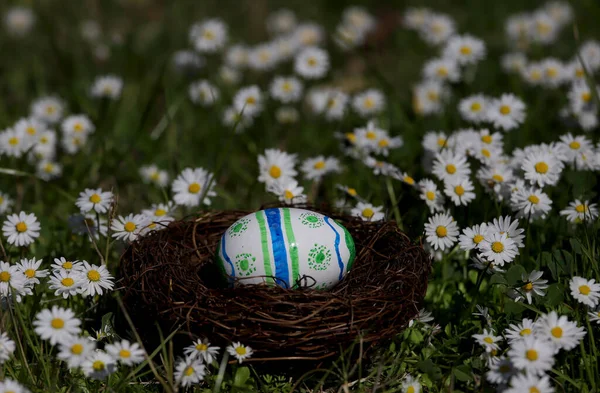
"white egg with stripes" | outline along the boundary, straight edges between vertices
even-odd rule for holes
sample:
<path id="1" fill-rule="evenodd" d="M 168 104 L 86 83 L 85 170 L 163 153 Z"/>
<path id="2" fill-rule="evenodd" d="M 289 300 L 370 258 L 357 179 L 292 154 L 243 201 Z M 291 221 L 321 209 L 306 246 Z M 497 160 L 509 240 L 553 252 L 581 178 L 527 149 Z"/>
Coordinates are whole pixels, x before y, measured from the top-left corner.
<path id="1" fill-rule="evenodd" d="M 355 256 L 355 246 L 352 237 L 345 227 L 333 219 L 317 212 L 295 208 L 271 208 L 247 215 L 237 221 L 223 234 L 219 245 L 217 263 L 231 285 L 264 284 L 294 289 L 305 287 L 316 289 L 329 289 L 338 283 L 351 269 Z"/>

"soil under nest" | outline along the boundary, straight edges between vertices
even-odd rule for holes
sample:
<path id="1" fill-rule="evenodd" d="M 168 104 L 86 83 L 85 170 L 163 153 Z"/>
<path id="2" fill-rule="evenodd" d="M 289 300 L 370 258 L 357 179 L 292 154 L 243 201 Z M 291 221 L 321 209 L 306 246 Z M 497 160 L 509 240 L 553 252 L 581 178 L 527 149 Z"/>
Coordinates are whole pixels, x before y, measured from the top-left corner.
<path id="1" fill-rule="evenodd" d="M 221 236 L 232 223 L 252 211 L 223 211 L 207 212 L 194 219 L 172 222 L 166 229 L 154 232 L 130 245 L 122 257 L 120 286 L 122 290 L 124 304 L 142 338 L 149 345 L 155 344 L 158 335 L 157 322 L 165 336 L 179 327 L 175 340 L 176 345 L 189 345 L 192 339 L 207 337 L 213 343 L 223 347 L 236 340 L 253 348 L 255 353 L 248 361 L 273 364 L 277 360 L 308 360 L 317 361 L 335 358 L 361 336 L 363 353 L 374 344 L 397 335 L 418 312 L 427 287 L 427 278 L 431 268 L 431 259 L 420 244 L 413 244 L 394 222 L 369 222 L 319 209 L 311 208 L 341 222 L 352 235 L 356 246 L 356 258 L 352 269 L 342 281 L 329 291 L 306 289 L 294 290 L 252 284 L 228 289 L 214 262 L 214 254 Z"/>

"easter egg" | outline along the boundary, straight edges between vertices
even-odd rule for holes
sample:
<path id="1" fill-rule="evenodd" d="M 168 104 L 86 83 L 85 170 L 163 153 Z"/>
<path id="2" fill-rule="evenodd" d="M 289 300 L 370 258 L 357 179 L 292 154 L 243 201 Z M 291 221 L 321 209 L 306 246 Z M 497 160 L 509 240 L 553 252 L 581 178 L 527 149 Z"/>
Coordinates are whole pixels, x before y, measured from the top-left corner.
<path id="1" fill-rule="evenodd" d="M 341 280 L 351 268 L 355 257 L 355 247 L 353 239 L 347 229 L 331 218 L 316 212 L 295 208 L 271 208 L 253 213 L 243 217 L 230 226 L 222 236 L 218 250 L 217 264 L 231 284 L 259 284 L 264 283 L 271 286 L 278 285 L 284 288 L 309 287 L 315 289 L 329 289 Z"/>

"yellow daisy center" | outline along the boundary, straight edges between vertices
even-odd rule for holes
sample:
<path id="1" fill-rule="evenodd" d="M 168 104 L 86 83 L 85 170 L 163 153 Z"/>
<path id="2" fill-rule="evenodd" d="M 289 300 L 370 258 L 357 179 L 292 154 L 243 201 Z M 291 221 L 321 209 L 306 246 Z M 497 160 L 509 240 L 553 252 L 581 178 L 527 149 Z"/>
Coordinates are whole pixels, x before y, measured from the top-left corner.
<path id="1" fill-rule="evenodd" d="M 26 223 L 24 222 L 20 222 L 16 224 L 16 230 L 21 233 L 26 232 L 28 228 Z"/>
<path id="2" fill-rule="evenodd" d="M 41 137 L 39 141 L 40 141 L 41 144 L 45 144 L 49 142 L 48 138 L 44 136 L 42 137 Z"/>
<path id="3" fill-rule="evenodd" d="M 438 138 L 437 143 L 439 147 L 443 147 L 446 143 L 446 139 L 444 138 Z"/>
<path id="4" fill-rule="evenodd" d="M 533 386 L 529 388 L 529 393 L 541 393 L 539 389 L 537 387 Z"/>
<path id="5" fill-rule="evenodd" d="M 129 350 L 125 349 L 121 349 L 119 352 L 119 356 L 122 358 L 127 358 L 131 357 L 131 352 Z"/>
<path id="6" fill-rule="evenodd" d="M 84 348 L 83 345 L 76 343 L 78 344 L 74 344 L 71 348 L 71 353 L 76 354 L 74 355 L 79 355 L 83 352 Z"/>
<path id="7" fill-rule="evenodd" d="M 314 169 L 315 169 L 319 170 L 324 168 L 325 166 L 325 162 L 321 160 L 317 162 L 314 165 Z"/>
<path id="8" fill-rule="evenodd" d="M 367 139 L 373 140 L 377 138 L 377 136 L 375 132 L 373 131 L 368 131 L 365 136 L 366 136 Z"/>
<path id="9" fill-rule="evenodd" d="M 348 188 L 347 191 L 348 194 L 352 196 L 356 196 L 357 195 L 357 191 L 353 188 Z"/>
<path id="10" fill-rule="evenodd" d="M 582 285 L 578 287 L 580 294 L 588 296 L 591 291 L 591 288 L 587 285 Z"/>
<path id="11" fill-rule="evenodd" d="M 557 326 L 553 328 L 552 327 L 551 332 L 552 336 L 556 338 L 561 338 L 563 335 L 563 330 L 561 327 Z"/>
<path id="12" fill-rule="evenodd" d="M 87 278 L 91 281 L 95 282 L 100 280 L 101 276 L 99 272 L 96 270 L 90 270 L 87 274 Z"/>
<path id="13" fill-rule="evenodd" d="M 93 362 L 92 366 L 93 370 L 97 371 L 101 371 L 104 370 L 105 366 L 105 363 L 100 360 L 97 360 Z"/>
<path id="14" fill-rule="evenodd" d="M 11 275 L 10 273 L 6 271 L 2 271 L 1 273 L 0 271 L 0 281 L 3 282 L 9 282 L 11 277 Z"/>
<path id="15" fill-rule="evenodd" d="M 65 323 L 63 319 L 59 318 L 55 318 L 51 320 L 51 327 L 55 329 L 61 329 L 64 327 Z"/>
<path id="16" fill-rule="evenodd" d="M 46 163 L 43 169 L 46 173 L 51 173 L 54 169 L 54 165 L 51 163 Z"/>
<path id="17" fill-rule="evenodd" d="M 190 366 L 189 366 L 185 369 L 184 374 L 184 375 L 188 377 L 192 375 L 194 373 L 194 369 Z"/>
<path id="18" fill-rule="evenodd" d="M 83 131 L 83 125 L 80 123 L 78 122 L 73 125 L 73 128 L 75 132 L 79 132 Z"/>
<path id="19" fill-rule="evenodd" d="M 382 139 L 378 142 L 378 146 L 383 148 L 389 146 L 389 140 L 386 139 Z"/>
<path id="20" fill-rule="evenodd" d="M 158 180 L 160 175 L 159 174 L 157 171 L 155 172 L 154 172 L 150 175 L 150 179 L 154 181 L 157 181 Z"/>
<path id="21" fill-rule="evenodd" d="M 70 287 L 70 286 L 74 285 L 74 281 L 71 277 L 67 277 L 61 280 L 61 284 L 66 287 Z"/>
<path id="22" fill-rule="evenodd" d="M 364 107 L 368 109 L 372 109 L 375 105 L 375 104 L 374 100 L 370 97 L 367 97 L 364 101 Z"/>
<path id="23" fill-rule="evenodd" d="M 542 161 L 535 164 L 535 169 L 537 173 L 544 174 L 548 172 L 549 168 L 548 164 Z"/>
<path id="24" fill-rule="evenodd" d="M 100 203 L 101 201 L 101 197 L 97 194 L 95 193 L 89 197 L 89 201 L 93 203 L 94 204 Z"/>
<path id="25" fill-rule="evenodd" d="M 480 235 L 482 234 L 478 234 L 473 237 L 473 241 L 475 244 L 479 244 L 480 242 L 484 240 L 484 236 Z"/>
<path id="26" fill-rule="evenodd" d="M 403 179 L 407 184 L 414 185 L 415 181 L 412 177 L 408 176 L 405 176 Z"/>
<path id="27" fill-rule="evenodd" d="M 348 132 L 350 133 L 346 133 L 345 136 L 351 143 L 355 143 L 356 139 L 356 135 L 354 133 Z"/>
<path id="28" fill-rule="evenodd" d="M 35 135 L 36 133 L 36 129 L 34 127 L 30 126 L 28 128 L 27 126 L 26 132 L 30 135 Z"/>
<path id="29" fill-rule="evenodd" d="M 128 232 L 133 232 L 136 228 L 136 224 L 130 221 L 124 224 L 124 230 Z"/>
<path id="30" fill-rule="evenodd" d="M 531 282 L 527 282 L 522 288 L 524 290 L 528 292 L 532 290 L 533 288 L 533 284 Z"/>
<path id="31" fill-rule="evenodd" d="M 316 58 L 312 57 L 309 57 L 307 60 L 307 64 L 312 67 L 316 66 L 318 62 L 317 62 Z"/>
<path id="32" fill-rule="evenodd" d="M 209 348 L 208 347 L 207 345 L 203 343 L 200 343 L 196 345 L 195 348 L 197 351 L 205 351 Z"/>
<path id="33" fill-rule="evenodd" d="M 24 275 L 28 278 L 34 278 L 35 276 L 36 271 L 35 270 L 30 268 L 25 270 Z"/>
<path id="34" fill-rule="evenodd" d="M 435 198 L 435 193 L 432 191 L 427 191 L 426 194 L 426 198 L 431 201 L 433 201 Z"/>
<path id="35" fill-rule="evenodd" d="M 285 198 L 288 199 L 292 199 L 294 198 L 294 194 L 290 191 L 289 190 L 285 190 L 284 195 Z"/>
<path id="36" fill-rule="evenodd" d="M 586 209 L 585 205 L 581 204 L 580 204 L 575 207 L 576 212 L 580 213 L 584 213 L 586 210 Z"/>
<path id="37" fill-rule="evenodd" d="M 532 332 L 533 331 L 529 328 L 525 328 L 521 330 L 519 334 L 521 335 L 519 336 L 527 336 L 531 334 Z"/>
<path id="38" fill-rule="evenodd" d="M 530 361 L 536 361 L 538 358 L 538 352 L 534 349 L 530 349 L 526 351 L 526 358 Z"/>
<path id="39" fill-rule="evenodd" d="M 9 138 L 8 142 L 11 146 L 15 146 L 19 144 L 19 139 L 16 137 L 13 137 Z"/>
<path id="40" fill-rule="evenodd" d="M 280 177 L 281 175 L 281 170 L 278 166 L 274 165 L 270 168 L 269 172 L 270 176 L 276 179 Z"/>
<path id="41" fill-rule="evenodd" d="M 539 197 L 538 197 L 535 195 L 530 195 L 528 198 L 529 201 L 533 204 L 538 204 L 540 201 Z"/>
<path id="42" fill-rule="evenodd" d="M 245 347 L 241 346 L 240 346 L 236 348 L 235 351 L 238 355 L 245 355 L 247 352 Z"/>
<path id="43" fill-rule="evenodd" d="M 484 148 L 485 149 L 481 149 L 481 151 L 482 155 L 486 157 L 486 158 L 490 158 L 491 156 L 491 154 L 489 150 Z"/>
<path id="44" fill-rule="evenodd" d="M 246 98 L 246 103 L 250 105 L 254 105 L 256 102 L 256 98 L 252 96 Z"/>
<path id="45" fill-rule="evenodd" d="M 288 82 L 284 82 L 282 85 L 282 90 L 285 92 L 290 92 L 292 90 L 292 86 L 291 83 Z"/>
<path id="46" fill-rule="evenodd" d="M 551 67 L 546 70 L 546 74 L 550 77 L 554 78 L 555 77 L 558 75 L 558 70 L 556 68 L 552 67 Z"/>
<path id="47" fill-rule="evenodd" d="M 438 101 L 439 97 L 438 93 L 434 91 L 429 91 L 427 94 L 428 99 L 431 101 Z"/>
<path id="48" fill-rule="evenodd" d="M 491 144 L 492 142 L 492 136 L 490 135 L 484 135 L 481 137 L 481 141 L 487 144 Z"/>
<path id="49" fill-rule="evenodd" d="M 188 187 L 188 191 L 193 194 L 197 194 L 201 189 L 201 188 L 200 184 L 193 182 L 195 183 L 191 183 Z"/>
<path id="50" fill-rule="evenodd" d="M 494 174 L 491 178 L 497 182 L 502 182 L 504 181 L 503 176 L 502 176 L 498 174 Z"/>
<path id="51" fill-rule="evenodd" d="M 436 229 L 436 235 L 439 237 L 446 237 L 447 235 L 447 228 L 443 226 L 438 226 Z"/>
<path id="52" fill-rule="evenodd" d="M 463 187 L 460 185 L 459 185 L 454 188 L 455 193 L 460 196 L 464 195 L 465 191 Z"/>
<path id="53" fill-rule="evenodd" d="M 581 146 L 579 142 L 577 141 L 572 141 L 569 145 L 570 148 L 574 150 L 578 150 Z"/>
<path id="54" fill-rule="evenodd" d="M 374 213 L 374 211 L 370 208 L 365 208 L 362 212 L 362 216 L 366 218 L 370 218 L 373 217 Z"/>
<path id="55" fill-rule="evenodd" d="M 472 51 L 471 47 L 464 45 L 460 48 L 460 53 L 463 55 L 468 55 L 472 53 Z"/>
<path id="56" fill-rule="evenodd" d="M 448 71 L 446 67 L 442 66 L 437 69 L 437 74 L 442 77 L 444 77 L 448 76 Z"/>
<path id="57" fill-rule="evenodd" d="M 482 340 L 485 342 L 489 344 L 492 344 L 494 342 L 492 338 L 490 337 L 486 337 Z"/>
<path id="58" fill-rule="evenodd" d="M 578 78 L 582 78 L 585 74 L 584 70 L 581 68 L 577 68 L 575 72 L 575 76 Z"/>
<path id="59" fill-rule="evenodd" d="M 65 269 L 71 269 L 73 266 L 72 262 L 67 261 L 62 264 L 62 267 Z"/>
<path id="60" fill-rule="evenodd" d="M 46 107 L 46 113 L 50 115 L 54 113 L 55 111 L 55 107 L 50 105 Z"/>
<path id="61" fill-rule="evenodd" d="M 502 105 L 499 110 L 502 115 L 506 115 L 510 114 L 511 110 L 510 106 L 506 105 Z"/>
<path id="62" fill-rule="evenodd" d="M 591 94 L 589 92 L 585 92 L 581 94 L 581 99 L 585 102 L 589 102 L 591 99 Z"/>
<path id="63" fill-rule="evenodd" d="M 455 173 L 457 169 L 455 165 L 453 164 L 447 164 L 445 168 L 448 174 L 453 174 Z"/>
<path id="64" fill-rule="evenodd" d="M 500 253 L 504 251 L 504 246 L 502 242 L 501 242 L 495 241 L 497 242 L 493 242 L 491 247 L 492 251 L 496 253 Z"/>
<path id="65" fill-rule="evenodd" d="M 154 215 L 159 217 L 162 216 L 166 215 L 167 212 L 163 209 L 159 209 L 161 208 L 155 210 Z"/>
<path id="66" fill-rule="evenodd" d="M 415 393 L 415 388 L 413 386 L 409 386 L 406 391 L 408 393 Z"/>
<path id="67" fill-rule="evenodd" d="M 207 40 L 213 40 L 215 39 L 215 35 L 211 30 L 207 29 L 203 31 L 203 38 Z"/>

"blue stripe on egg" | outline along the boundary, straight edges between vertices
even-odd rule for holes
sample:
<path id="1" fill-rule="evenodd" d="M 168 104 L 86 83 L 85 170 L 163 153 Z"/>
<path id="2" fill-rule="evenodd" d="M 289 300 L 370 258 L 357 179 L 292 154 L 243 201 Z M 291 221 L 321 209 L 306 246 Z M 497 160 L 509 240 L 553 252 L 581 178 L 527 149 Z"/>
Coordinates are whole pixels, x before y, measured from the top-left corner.
<path id="1" fill-rule="evenodd" d="M 325 216 L 324 215 L 324 220 L 329 227 L 334 231 L 335 235 L 335 250 L 338 262 L 338 265 L 340 269 L 339 278 L 340 282 L 341 281 L 343 277 L 344 267 L 339 248 L 340 244 L 340 236 L 339 234 L 331 223 L 329 217 Z"/>
<path id="2" fill-rule="evenodd" d="M 226 262 L 230 265 L 231 269 L 231 277 L 229 281 L 232 282 L 234 277 L 235 277 L 235 269 L 233 264 L 231 260 L 226 251 L 226 236 L 222 236 L 221 241 L 221 251 L 222 255 Z"/>
<path id="3" fill-rule="evenodd" d="M 275 275 L 278 279 L 278 281 L 285 285 L 285 288 L 289 288 L 289 271 L 287 253 L 282 229 L 280 209 L 276 208 L 266 209 L 265 214 L 270 232 L 275 266 Z"/>

